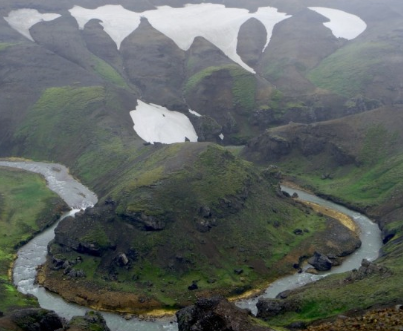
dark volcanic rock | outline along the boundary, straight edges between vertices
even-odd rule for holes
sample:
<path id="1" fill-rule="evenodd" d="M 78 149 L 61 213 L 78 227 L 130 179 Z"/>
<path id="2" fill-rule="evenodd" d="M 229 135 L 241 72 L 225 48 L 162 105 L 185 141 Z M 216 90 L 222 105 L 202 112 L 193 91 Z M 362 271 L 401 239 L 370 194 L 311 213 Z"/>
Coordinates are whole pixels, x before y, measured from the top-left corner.
<path id="1" fill-rule="evenodd" d="M 39 308 L 33 308 L 29 309 L 19 310 L 12 313 L 10 317 L 13 322 L 24 331 L 53 331 L 59 329 L 63 327 L 62 319 L 54 312 Z"/>
<path id="2" fill-rule="evenodd" d="M 100 331 L 110 331 L 110 330 L 101 314 L 99 312 L 89 311 L 83 317 L 79 316 L 73 317 L 67 326 L 66 331 L 95 331 L 93 330 Z"/>
<path id="3" fill-rule="evenodd" d="M 312 265 L 316 270 L 321 271 L 326 271 L 330 270 L 332 266 L 332 262 L 326 255 L 316 252 L 315 252 L 313 257 L 308 260 L 308 263 Z"/>
<path id="4" fill-rule="evenodd" d="M 254 18 L 251 18 L 242 25 L 238 35 L 238 39 L 237 52 L 245 63 L 252 67 L 252 68 L 256 66 L 262 54 L 263 49 L 266 43 L 267 37 L 267 33 L 266 29 L 262 23 L 258 20 Z"/>
<path id="5" fill-rule="evenodd" d="M 348 276 L 346 277 L 345 282 L 348 283 L 363 279 L 370 276 L 375 274 L 379 274 L 387 276 L 387 275 L 391 275 L 391 271 L 386 267 L 372 262 L 365 259 L 363 259 L 360 267 L 357 271 L 357 269 L 352 270 Z"/>
<path id="6" fill-rule="evenodd" d="M 271 319 L 269 318 L 288 312 L 294 311 L 298 311 L 298 306 L 297 302 L 287 300 L 269 299 L 259 299 L 257 306 L 258 311 L 256 316 L 265 320 Z"/>
<path id="7" fill-rule="evenodd" d="M 144 213 L 135 213 L 131 214 L 126 214 L 124 215 L 127 220 L 143 227 L 145 231 L 159 231 L 163 230 L 166 226 L 166 222 L 165 221 L 154 216 L 149 216 Z"/>
<path id="8" fill-rule="evenodd" d="M 138 28 L 122 42 L 120 50 L 123 59 L 123 63 L 130 81 L 140 89 L 142 93 L 142 100 L 148 101 L 167 107 L 172 110 L 182 110 L 187 112 L 181 93 L 184 76 L 183 64 L 185 59 L 185 53 L 169 38 L 152 27 L 148 20 L 143 18 Z"/>
<path id="9" fill-rule="evenodd" d="M 179 331 L 263 331 L 272 331 L 268 328 L 254 325 L 249 319 L 250 311 L 238 308 L 234 304 L 230 303 L 225 299 L 221 297 L 216 297 L 208 299 L 199 299 L 194 306 L 190 306 L 180 310 L 176 314 L 178 322 Z"/>

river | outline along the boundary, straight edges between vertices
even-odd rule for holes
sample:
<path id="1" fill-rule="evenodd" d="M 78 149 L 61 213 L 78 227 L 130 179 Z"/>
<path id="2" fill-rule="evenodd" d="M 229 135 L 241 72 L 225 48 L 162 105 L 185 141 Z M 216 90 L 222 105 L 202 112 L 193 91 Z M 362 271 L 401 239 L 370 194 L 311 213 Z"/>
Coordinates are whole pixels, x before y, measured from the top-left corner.
<path id="1" fill-rule="evenodd" d="M 65 200 L 72 210 L 62 216 L 60 220 L 53 226 L 37 236 L 19 250 L 13 272 L 13 281 L 20 292 L 32 294 L 37 297 L 41 307 L 53 310 L 61 316 L 68 319 L 77 315 L 83 315 L 89 309 L 73 304 L 67 303 L 60 297 L 47 291 L 35 283 L 36 270 L 38 266 L 45 263 L 48 243 L 54 238 L 54 229 L 63 218 L 74 215 L 77 211 L 93 206 L 97 201 L 96 195 L 68 174 L 68 169 L 62 165 L 36 162 L 18 162 L 0 161 L 0 166 L 13 167 L 41 174 L 46 178 L 49 188 Z M 267 289 L 263 295 L 252 299 L 237 302 L 238 306 L 251 309 L 256 314 L 256 303 L 260 297 L 273 298 L 279 293 L 285 290 L 294 288 L 319 279 L 331 274 L 348 271 L 360 266 L 362 259 L 375 260 L 382 245 L 380 231 L 377 225 L 361 214 L 304 192 L 286 187 L 281 188 L 291 194 L 296 192 L 301 200 L 314 202 L 339 211 L 352 217 L 358 225 L 360 229 L 361 248 L 347 258 L 342 265 L 334 268 L 329 272 L 318 275 L 313 275 L 306 273 L 296 274 L 284 277 L 272 283 Z M 108 313 L 102 313 L 110 329 L 114 331 L 125 331 L 129 330 L 144 331 L 177 331 L 177 324 L 169 319 L 159 319 L 153 322 L 145 321 L 134 318 L 128 321 L 116 314 Z"/>

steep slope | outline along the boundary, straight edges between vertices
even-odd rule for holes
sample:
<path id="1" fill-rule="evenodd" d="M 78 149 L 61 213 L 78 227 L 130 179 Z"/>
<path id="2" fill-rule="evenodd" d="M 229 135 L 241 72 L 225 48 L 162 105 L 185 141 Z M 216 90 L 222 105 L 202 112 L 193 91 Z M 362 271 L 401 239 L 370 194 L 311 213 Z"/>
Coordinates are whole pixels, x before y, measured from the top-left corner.
<path id="1" fill-rule="evenodd" d="M 299 94 L 312 93 L 315 88 L 305 77 L 306 72 L 317 66 L 323 59 L 336 51 L 343 43 L 332 35 L 331 31 L 322 24 L 326 21 L 326 18 L 308 9 L 305 9 L 295 14 L 290 18 L 276 25 L 270 45 L 263 54 L 259 66 L 259 71 L 267 79 L 275 84 L 278 89 L 288 94 Z"/>
<path id="2" fill-rule="evenodd" d="M 184 106 L 181 96 L 181 88 L 184 76 L 183 69 L 183 65 L 185 54 L 173 41 L 163 34 L 152 27 L 147 19 L 143 18 L 138 29 L 123 41 L 120 49 L 127 74 L 133 84 L 139 87 L 141 94 L 141 99 L 168 107 L 168 108 L 178 110 L 187 110 Z"/>

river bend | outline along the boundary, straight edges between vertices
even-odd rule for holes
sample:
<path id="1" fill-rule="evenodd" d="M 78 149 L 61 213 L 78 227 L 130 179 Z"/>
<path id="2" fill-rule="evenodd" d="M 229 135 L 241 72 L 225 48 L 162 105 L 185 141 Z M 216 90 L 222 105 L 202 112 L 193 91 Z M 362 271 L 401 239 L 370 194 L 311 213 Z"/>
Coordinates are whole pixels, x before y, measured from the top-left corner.
<path id="1" fill-rule="evenodd" d="M 52 310 L 61 316 L 68 319 L 77 315 L 84 315 L 88 308 L 65 302 L 62 298 L 45 290 L 34 282 L 35 280 L 37 267 L 46 261 L 47 245 L 54 237 L 54 230 L 60 220 L 68 216 L 74 215 L 78 210 L 93 206 L 97 201 L 96 195 L 76 180 L 68 173 L 68 169 L 62 165 L 36 162 L 20 162 L 0 161 L 0 166 L 13 167 L 41 174 L 46 178 L 49 188 L 60 196 L 73 209 L 62 216 L 56 224 L 36 237 L 18 251 L 18 255 L 13 272 L 14 283 L 20 292 L 36 296 L 41 307 Z M 237 303 L 238 307 L 249 308 L 256 314 L 256 303 L 260 297 L 273 298 L 282 291 L 295 288 L 322 278 L 334 273 L 340 273 L 360 267 L 362 259 L 375 260 L 382 245 L 380 231 L 377 225 L 360 213 L 352 211 L 346 208 L 302 191 L 297 190 L 286 187 L 281 188 L 292 195 L 295 191 L 301 200 L 310 201 L 341 212 L 351 216 L 360 228 L 360 238 L 363 246 L 345 260 L 342 265 L 334 268 L 329 272 L 316 275 L 306 273 L 296 274 L 284 277 L 272 283 L 262 295 L 253 299 L 243 300 Z M 127 321 L 117 314 L 103 313 L 109 327 L 115 331 L 125 331 L 134 329 L 138 331 L 177 331 L 177 325 L 168 319 L 159 319 L 154 322 L 142 321 L 135 318 Z"/>

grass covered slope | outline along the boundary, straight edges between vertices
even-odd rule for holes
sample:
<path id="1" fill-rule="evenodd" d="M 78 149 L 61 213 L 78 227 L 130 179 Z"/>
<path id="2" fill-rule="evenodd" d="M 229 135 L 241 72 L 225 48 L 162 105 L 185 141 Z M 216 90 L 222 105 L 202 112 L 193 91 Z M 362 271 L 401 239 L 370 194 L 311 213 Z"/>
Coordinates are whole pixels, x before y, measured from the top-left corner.
<path id="1" fill-rule="evenodd" d="M 307 78 L 318 87 L 322 88 L 347 97 L 351 97 L 364 92 L 368 85 L 372 82 L 374 77 L 380 74 L 379 70 L 384 70 L 383 65 L 385 59 L 392 50 L 391 46 L 386 43 L 378 42 L 364 42 L 360 43 L 353 43 L 338 50 L 325 59 L 315 68 L 308 73 Z"/>
<path id="2" fill-rule="evenodd" d="M 403 168 L 402 128 L 403 120 L 403 107 L 397 106 L 380 109 L 338 120 L 326 122 L 310 126 L 298 125 L 291 125 L 271 130 L 248 146 L 244 155 L 264 163 L 269 162 L 278 164 L 284 173 L 300 184 L 334 200 L 364 211 L 378 223 L 382 231 L 382 238 L 385 244 L 377 261 L 369 266 L 363 265 L 358 271 L 346 274 L 335 275 L 297 290 L 284 301 L 285 306 L 290 303 L 293 308 L 270 320 L 273 324 L 286 325 L 296 321 L 311 322 L 315 320 L 334 316 L 355 309 L 367 309 L 374 306 L 399 304 L 403 294 L 401 277 L 403 256 L 402 236 L 403 232 L 403 189 L 401 181 Z M 281 145 L 283 154 L 278 154 Z"/>
<path id="3" fill-rule="evenodd" d="M 162 307 L 170 308 L 179 307 L 192 302 L 198 296 L 215 294 L 238 295 L 292 270 L 301 252 L 298 248 L 312 243 L 316 231 L 325 229 L 326 223 L 323 218 L 295 205 L 289 200 L 276 194 L 276 181 L 269 175 L 260 175 L 251 164 L 234 157 L 231 153 L 215 145 L 187 143 L 162 147 L 135 164 L 142 170 L 131 170 L 116 181 L 117 185 L 110 193 L 110 197 L 82 215 L 62 222 L 56 232 L 56 239 L 45 272 L 45 286 L 63 295 L 66 299 L 99 308 L 133 312 Z M 83 262 L 73 264 L 70 270 L 55 268 L 55 261 L 76 261 L 79 255 Z M 296 228 L 307 229 L 300 237 L 293 233 Z M 293 251 L 292 258 L 287 256 Z"/>
<path id="4" fill-rule="evenodd" d="M 61 199 L 47 188 L 45 180 L 40 176 L 17 170 L 0 167 L 0 239 L 0 311 L 5 312 L 17 308 L 32 306 L 37 306 L 36 300 L 24 296 L 18 292 L 10 282 L 8 273 L 10 266 L 14 259 L 17 248 L 24 243 L 37 233 L 56 221 L 61 212 L 66 207 Z"/>

